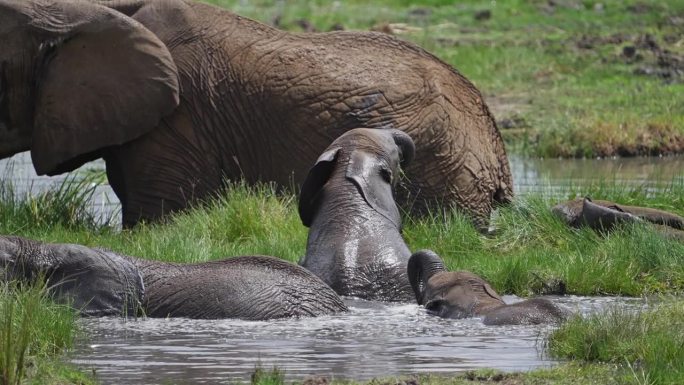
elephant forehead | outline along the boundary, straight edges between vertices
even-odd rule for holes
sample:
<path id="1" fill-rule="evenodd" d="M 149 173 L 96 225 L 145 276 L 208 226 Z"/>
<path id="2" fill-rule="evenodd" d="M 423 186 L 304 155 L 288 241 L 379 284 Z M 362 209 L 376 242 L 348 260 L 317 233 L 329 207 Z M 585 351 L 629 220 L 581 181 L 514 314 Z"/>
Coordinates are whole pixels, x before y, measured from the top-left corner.
<path id="1" fill-rule="evenodd" d="M 399 160 L 399 153 L 398 148 L 389 131 L 378 129 L 358 128 L 349 131 L 342 135 L 328 147 L 340 146 L 355 149 L 365 150 L 380 156 L 389 156 L 390 158 Z"/>

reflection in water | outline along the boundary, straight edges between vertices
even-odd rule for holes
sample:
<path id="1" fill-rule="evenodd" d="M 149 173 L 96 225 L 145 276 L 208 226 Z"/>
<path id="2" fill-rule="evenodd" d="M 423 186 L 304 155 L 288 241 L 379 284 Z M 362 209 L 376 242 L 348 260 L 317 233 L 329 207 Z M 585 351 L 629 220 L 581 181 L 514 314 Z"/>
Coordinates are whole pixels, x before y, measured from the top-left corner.
<path id="1" fill-rule="evenodd" d="M 412 304 L 392 304 L 354 300 L 348 300 L 351 310 L 349 314 L 316 318 L 288 319 L 262 322 L 230 320 L 147 319 L 127 322 L 118 318 L 82 319 L 82 324 L 88 335 L 87 343 L 79 346 L 73 356 L 73 362 L 85 369 L 95 369 L 102 383 L 206 383 L 246 381 L 259 361 L 267 369 L 275 365 L 284 370 L 288 379 L 302 378 L 314 374 L 357 380 L 421 372 L 450 373 L 482 367 L 491 367 L 507 371 L 528 369 L 554 364 L 539 352 L 540 336 L 551 330 L 551 326 L 484 326 L 479 319 L 449 320 L 427 315 L 424 309 Z M 589 313 L 612 303 L 640 307 L 641 300 L 618 298 L 559 297 L 553 299 L 575 311 Z M 508 302 L 515 301 L 515 297 L 504 297 Z"/>
<path id="2" fill-rule="evenodd" d="M 600 183 L 657 188 L 669 185 L 673 183 L 684 183 L 684 156 L 676 157 L 660 157 L 589 159 L 525 159 L 517 157 L 511 157 L 511 167 L 514 180 L 514 186 L 516 194 L 523 194 L 533 192 L 548 194 L 560 193 L 571 186 L 578 187 Z"/>

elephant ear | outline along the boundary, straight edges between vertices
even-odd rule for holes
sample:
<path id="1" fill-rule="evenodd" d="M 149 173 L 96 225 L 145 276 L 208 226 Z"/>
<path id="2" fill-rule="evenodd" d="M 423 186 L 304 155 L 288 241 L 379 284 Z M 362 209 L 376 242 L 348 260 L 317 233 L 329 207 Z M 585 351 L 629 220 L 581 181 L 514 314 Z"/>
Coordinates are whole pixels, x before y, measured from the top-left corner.
<path id="1" fill-rule="evenodd" d="M 398 229 L 400 226 L 400 215 L 394 199 L 392 188 L 391 179 L 398 177 L 392 174 L 392 170 L 384 164 L 378 156 L 359 149 L 352 151 L 346 172 L 346 177 L 356 185 L 365 201 L 376 211 L 396 225 Z M 383 179 L 382 174 L 386 175 L 390 180 Z"/>
<path id="2" fill-rule="evenodd" d="M 315 164 L 310 170 L 305 181 L 302 185 L 299 199 L 298 210 L 301 221 L 305 226 L 310 227 L 318 208 L 318 196 L 322 188 L 328 180 L 334 168 L 336 159 L 341 148 L 335 147 L 326 150 L 323 154 L 320 155 Z"/>
<path id="3" fill-rule="evenodd" d="M 41 46 L 37 78 L 37 91 L 31 152 L 36 173 L 52 175 L 71 170 L 85 162 L 100 157 L 98 150 L 130 141 L 154 129 L 162 117 L 172 112 L 179 103 L 179 85 L 177 69 L 167 48 L 155 35 L 135 20 L 106 7 L 86 2 L 65 1 L 33 4 L 29 22 L 35 34 L 49 37 Z"/>

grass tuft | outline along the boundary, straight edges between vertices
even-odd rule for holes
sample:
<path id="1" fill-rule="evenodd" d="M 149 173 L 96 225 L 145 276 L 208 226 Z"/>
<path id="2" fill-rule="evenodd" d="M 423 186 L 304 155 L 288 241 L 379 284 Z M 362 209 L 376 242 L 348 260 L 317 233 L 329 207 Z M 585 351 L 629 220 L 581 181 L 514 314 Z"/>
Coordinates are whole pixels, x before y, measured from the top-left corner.
<path id="1" fill-rule="evenodd" d="M 616 307 L 610 309 L 604 313 L 591 315 L 586 318 L 576 316 L 550 335 L 547 343 L 550 354 L 555 357 L 589 362 L 612 363 L 624 366 L 640 382 L 655 384 L 684 384 L 684 301 L 678 299 L 666 301 L 651 308 L 637 311 Z"/>
<path id="2" fill-rule="evenodd" d="M 35 367 L 37 362 L 59 355 L 72 346 L 74 335 L 77 329 L 75 323 L 76 311 L 66 306 L 58 305 L 52 302 L 46 294 L 46 287 L 42 285 L 22 285 L 11 283 L 0 283 L 0 384 L 7 385 L 21 384 L 27 375 L 27 368 Z"/>

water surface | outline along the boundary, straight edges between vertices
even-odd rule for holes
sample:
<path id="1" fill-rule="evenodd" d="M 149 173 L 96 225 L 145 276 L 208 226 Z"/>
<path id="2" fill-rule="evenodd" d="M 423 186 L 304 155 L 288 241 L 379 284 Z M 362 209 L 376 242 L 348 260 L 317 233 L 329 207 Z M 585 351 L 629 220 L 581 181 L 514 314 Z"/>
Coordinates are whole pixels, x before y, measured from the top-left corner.
<path id="1" fill-rule="evenodd" d="M 366 380 L 371 378 L 430 372 L 445 374 L 486 367 L 509 371 L 525 370 L 553 365 L 554 361 L 544 356 L 541 341 L 552 326 L 484 326 L 480 319 L 448 320 L 428 315 L 424 309 L 414 304 L 392 304 L 355 300 L 347 300 L 351 310 L 348 314 L 315 318 L 287 319 L 270 321 L 159 319 L 123 320 L 119 318 L 82 319 L 81 323 L 88 332 L 87 342 L 79 345 L 73 355 L 73 362 L 85 369 L 94 369 L 103 384 L 139 383 L 150 384 L 173 383 L 231 383 L 248 381 L 257 363 L 268 369 L 275 365 L 284 371 L 288 380 L 320 375 L 338 379 Z M 642 306 L 642 300 L 610 297 L 570 297 L 549 297 L 575 311 L 587 314 L 614 304 L 633 307 Z M 516 302 L 517 297 L 505 296 L 506 302 Z"/>

